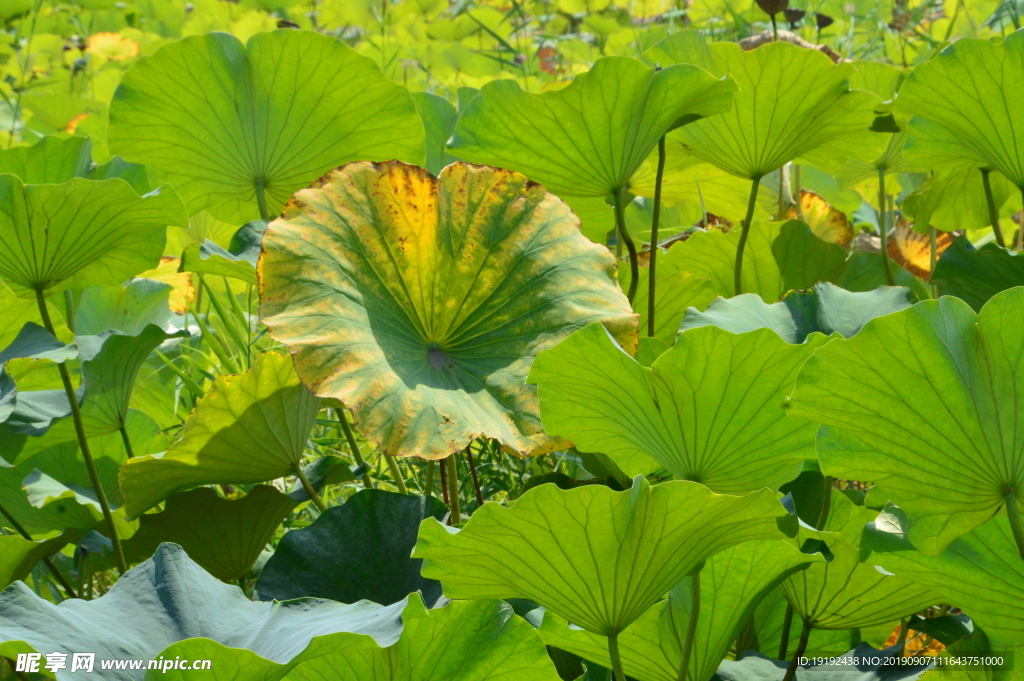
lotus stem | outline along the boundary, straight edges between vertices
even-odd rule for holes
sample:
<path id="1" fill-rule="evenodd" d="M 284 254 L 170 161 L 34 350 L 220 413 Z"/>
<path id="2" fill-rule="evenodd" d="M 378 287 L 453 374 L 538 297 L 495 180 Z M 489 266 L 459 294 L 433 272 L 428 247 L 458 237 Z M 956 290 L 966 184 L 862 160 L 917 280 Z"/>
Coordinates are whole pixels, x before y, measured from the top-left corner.
<path id="1" fill-rule="evenodd" d="M 798 220 L 804 221 L 804 216 L 802 211 L 801 198 L 802 185 L 801 174 L 801 166 L 798 164 L 794 164 L 793 171 L 793 178 L 792 195 L 796 210 Z"/>
<path id="2" fill-rule="evenodd" d="M 938 286 L 934 283 L 933 278 L 937 263 L 937 236 L 935 227 L 929 224 L 930 256 L 930 260 L 929 279 L 932 296 L 937 299 L 939 296 Z"/>
<path id="3" fill-rule="evenodd" d="M 442 493 L 442 499 L 445 505 L 450 508 L 449 491 L 447 480 L 447 476 L 446 465 L 444 461 L 440 460 L 438 462 L 440 482 Z"/>
<path id="4" fill-rule="evenodd" d="M 783 681 L 792 681 L 799 666 L 799 661 L 806 651 L 812 627 L 807 619 L 803 619 L 803 623 L 800 637 L 797 648 L 792 659 L 790 661 L 785 674 Z"/>
<path id="5" fill-rule="evenodd" d="M 686 628 L 682 645 L 681 658 L 677 676 L 677 681 L 685 681 L 688 675 L 700 612 L 701 600 L 700 570 L 690 575 L 691 595 L 691 601 Z"/>
<path id="6" fill-rule="evenodd" d="M 1008 491 L 1005 496 L 1007 515 L 1009 519 L 1011 530 L 1021 558 L 1024 559 L 1024 528 L 1017 502 L 1016 495 L 1013 491 Z"/>
<path id="7" fill-rule="evenodd" d="M 327 506 L 321 497 L 316 491 L 303 471 L 300 464 L 296 462 L 295 467 L 295 473 L 311 500 L 321 513 L 326 512 Z"/>
<path id="8" fill-rule="evenodd" d="M 255 180 L 255 187 L 257 203 L 261 219 L 266 220 L 270 220 L 271 216 L 268 209 L 265 196 L 265 178 L 260 177 Z"/>
<path id="9" fill-rule="evenodd" d="M 777 200 L 778 205 L 776 217 L 777 221 L 782 221 L 784 216 L 785 208 L 785 191 L 784 193 L 785 184 L 784 180 L 785 176 L 785 164 L 779 168 Z"/>
<path id="10" fill-rule="evenodd" d="M 773 41 L 778 41 L 777 25 L 775 13 L 770 15 L 771 20 L 773 36 Z"/>
<path id="11" fill-rule="evenodd" d="M 1001 247 L 1006 247 L 1004 238 L 999 221 L 998 209 L 996 207 L 990 179 L 990 170 L 984 168 L 980 170 L 983 180 L 983 184 L 990 221 L 997 244 Z"/>
<path id="12" fill-rule="evenodd" d="M 397 462 L 396 458 L 392 455 L 384 451 L 384 455 L 389 467 L 391 473 L 400 494 L 408 494 L 408 490 Z"/>
<path id="13" fill-rule="evenodd" d="M 336 416 L 341 426 L 350 448 L 352 454 L 357 466 L 361 466 L 365 463 L 355 439 L 354 434 L 348 421 L 343 408 L 335 408 Z M 368 472 L 364 472 L 362 479 L 365 488 L 372 489 L 373 485 Z"/>
<path id="14" fill-rule="evenodd" d="M 471 445 L 467 445 L 465 452 L 467 457 L 467 461 L 469 466 L 474 486 L 474 490 L 478 506 L 483 506 L 485 502 L 482 493 L 476 469 L 471 450 Z"/>
<path id="15" fill-rule="evenodd" d="M 658 161 L 656 173 L 653 210 L 652 217 L 652 227 L 650 247 L 648 303 L 648 317 L 647 324 L 649 337 L 653 337 L 655 333 L 656 269 L 656 260 L 658 252 L 658 236 L 660 224 L 661 201 L 663 178 L 666 159 L 666 151 L 665 136 L 662 136 L 658 143 Z"/>
<path id="16" fill-rule="evenodd" d="M 898 650 L 901 650 L 905 647 L 909 631 L 909 625 L 908 618 L 905 617 L 900 619 L 900 630 L 894 647 Z"/>
<path id="17" fill-rule="evenodd" d="M 67 593 L 70 594 L 69 598 L 78 598 L 76 590 L 70 585 L 52 562 L 49 557 L 45 557 L 41 560 L 51 572 L 56 580 Z M 29 541 L 34 541 L 33 537 L 24 528 L 10 513 L 1 503 L 0 506 L 0 515 L 4 516 L 10 524 L 11 528 L 20 534 L 25 539 Z"/>
<path id="18" fill-rule="evenodd" d="M 831 505 L 831 494 L 834 478 L 831 476 L 824 476 L 824 486 L 822 504 L 815 527 L 819 531 L 826 527 Z"/>
<path id="19" fill-rule="evenodd" d="M 66 324 L 70 331 L 74 334 L 74 324 L 75 310 L 73 293 L 69 288 L 63 292 L 65 304 L 65 318 Z"/>
<path id="20" fill-rule="evenodd" d="M 737 246 L 734 274 L 734 295 L 738 295 L 742 294 L 742 269 L 743 257 L 745 246 L 749 233 L 756 204 L 756 200 L 761 177 L 753 177 L 746 215 L 741 226 L 742 230 L 739 242 Z"/>
<path id="21" fill-rule="evenodd" d="M 794 612 L 793 606 L 787 601 L 781 634 L 781 638 L 779 650 L 778 659 L 782 660 L 787 659 L 788 645 L 791 631 Z"/>
<path id="22" fill-rule="evenodd" d="M 447 480 L 449 487 L 449 506 L 451 514 L 449 525 L 454 526 L 461 524 L 460 502 L 458 488 L 458 479 L 455 456 L 450 454 L 445 463 L 447 470 Z"/>
<path id="23" fill-rule="evenodd" d="M 612 632 L 607 635 L 610 661 L 615 681 L 628 681 L 624 672 L 621 659 L 618 642 L 618 632 Z"/>
<path id="24" fill-rule="evenodd" d="M 425 479 L 425 496 L 434 496 L 433 490 L 435 462 L 432 460 L 427 460 L 427 465 Z"/>
<path id="25" fill-rule="evenodd" d="M 134 458 L 134 451 L 125 424 L 122 422 L 119 427 L 119 431 L 122 439 L 127 456 L 130 459 Z"/>
<path id="26" fill-rule="evenodd" d="M 625 201 L 627 190 L 626 186 L 613 193 L 616 228 L 622 241 L 626 246 L 629 258 L 631 278 L 627 294 L 628 300 L 631 306 L 638 286 L 639 272 L 639 265 L 637 249 L 625 223 Z"/>
<path id="27" fill-rule="evenodd" d="M 104 518 L 108 526 L 117 565 L 120 574 L 127 572 L 127 566 L 105 491 L 102 486 L 89 448 L 81 413 L 66 362 L 57 363 L 58 369 L 70 407 L 72 418 L 83 459 Z M 56 335 L 48 310 L 44 294 L 42 289 L 36 289 L 36 297 L 41 317 L 45 327 L 51 334 Z"/>
<path id="28" fill-rule="evenodd" d="M 887 281 L 889 286 L 895 286 L 895 282 L 890 260 L 888 254 L 887 198 L 885 187 L 885 168 L 883 167 L 878 169 L 879 183 L 879 206 L 878 215 L 880 234 L 880 249 Z"/>

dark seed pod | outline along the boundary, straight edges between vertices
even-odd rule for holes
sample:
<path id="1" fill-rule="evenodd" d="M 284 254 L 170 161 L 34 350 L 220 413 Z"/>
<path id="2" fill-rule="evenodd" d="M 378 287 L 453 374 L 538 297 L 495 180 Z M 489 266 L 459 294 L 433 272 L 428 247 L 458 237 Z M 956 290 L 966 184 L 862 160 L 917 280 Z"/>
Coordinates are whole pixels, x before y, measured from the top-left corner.
<path id="1" fill-rule="evenodd" d="M 806 13 L 804 10 L 791 8 L 787 8 L 783 12 L 787 22 L 789 23 L 791 29 L 805 17 Z"/>
<path id="2" fill-rule="evenodd" d="M 768 14 L 773 16 L 786 10 L 789 4 L 789 0 L 756 0 L 759 7 Z"/>
<path id="3" fill-rule="evenodd" d="M 815 18 L 817 27 L 819 31 L 826 28 L 834 23 L 834 19 L 827 15 L 819 13 L 815 13 Z"/>

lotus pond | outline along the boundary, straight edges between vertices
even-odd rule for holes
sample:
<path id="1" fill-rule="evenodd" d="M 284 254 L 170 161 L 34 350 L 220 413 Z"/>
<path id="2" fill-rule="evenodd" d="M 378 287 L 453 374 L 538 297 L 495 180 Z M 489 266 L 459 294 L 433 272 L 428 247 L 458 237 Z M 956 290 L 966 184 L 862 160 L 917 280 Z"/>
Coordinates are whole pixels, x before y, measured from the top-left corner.
<path id="1" fill-rule="evenodd" d="M 1010 681 L 1024 679 L 1024 41 L 1019 0 L 0 0 L 0 680 L 225 681 Z M 208 660 L 205 670 L 176 663 L 149 670 L 147 660 Z M 75 653 L 95 653 L 95 670 L 63 663 Z"/>

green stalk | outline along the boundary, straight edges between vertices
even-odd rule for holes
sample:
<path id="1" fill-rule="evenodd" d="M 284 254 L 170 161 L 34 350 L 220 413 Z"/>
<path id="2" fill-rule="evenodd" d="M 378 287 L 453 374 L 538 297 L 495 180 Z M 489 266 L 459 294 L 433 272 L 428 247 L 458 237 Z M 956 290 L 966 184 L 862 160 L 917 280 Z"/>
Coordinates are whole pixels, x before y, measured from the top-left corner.
<path id="1" fill-rule="evenodd" d="M 474 490 L 478 506 L 482 506 L 485 503 L 480 486 L 478 476 L 471 452 L 471 445 L 467 445 L 466 451 L 467 461 L 470 469 L 471 475 L 474 485 Z"/>
<path id="2" fill-rule="evenodd" d="M 793 170 L 793 199 L 796 207 L 797 219 L 803 222 L 804 216 L 802 211 L 801 198 L 802 183 L 801 178 L 801 167 L 799 164 L 795 164 Z"/>
<path id="3" fill-rule="evenodd" d="M 449 496 L 451 515 L 450 525 L 455 526 L 461 524 L 460 502 L 458 492 L 458 481 L 455 456 L 451 455 L 444 460 L 447 470 L 447 480 L 449 487 Z"/>
<path id="4" fill-rule="evenodd" d="M 999 221 L 998 209 L 996 207 L 990 181 L 990 170 L 984 168 L 980 170 L 983 179 L 983 183 L 990 220 L 995 238 L 999 246 L 1005 248 L 1006 245 Z"/>
<path id="5" fill-rule="evenodd" d="M 781 660 L 787 659 L 788 645 L 791 631 L 794 612 L 793 606 L 787 602 L 783 623 L 778 659 Z"/>
<path id="6" fill-rule="evenodd" d="M 881 253 L 888 286 L 895 286 L 895 282 L 890 260 L 888 254 L 888 246 L 887 203 L 887 198 L 885 190 L 885 169 L 883 167 L 878 169 L 879 177 L 879 206 L 878 215 L 881 240 Z"/>
<path id="7" fill-rule="evenodd" d="M 652 338 L 655 334 L 656 270 L 656 259 L 658 251 L 658 235 L 660 223 L 661 199 L 664 170 L 666 161 L 666 152 L 665 137 L 662 136 L 658 144 L 658 162 L 657 166 L 652 219 L 652 227 L 650 251 L 649 275 L 648 310 L 648 336 Z"/>
<path id="8" fill-rule="evenodd" d="M 1006 493 L 1005 497 L 1007 514 L 1009 521 L 1012 533 L 1020 555 L 1024 560 L 1024 527 L 1018 507 L 1015 493 L 1012 491 Z"/>
<path id="9" fill-rule="evenodd" d="M 74 326 L 75 310 L 73 293 L 70 289 L 66 289 L 63 293 L 65 302 L 65 314 L 66 324 L 69 330 L 73 333 L 75 332 Z"/>
<path id="10" fill-rule="evenodd" d="M 228 371 L 228 373 L 235 374 L 239 373 L 226 350 L 210 329 L 197 309 L 192 313 L 200 329 L 203 338 L 214 352 Z M 202 285 L 199 290 L 202 290 Z"/>
<path id="11" fill-rule="evenodd" d="M 120 425 L 119 429 L 128 459 L 134 458 L 134 453 L 132 445 L 124 423 L 122 422 Z"/>
<path id="12" fill-rule="evenodd" d="M 196 398 L 200 398 L 204 396 L 204 392 L 197 382 L 180 369 L 168 358 L 158 350 L 154 352 L 165 364 L 171 370 L 182 379 L 183 383 L 193 394 Z"/>
<path id="13" fill-rule="evenodd" d="M 684 636 L 681 653 L 681 658 L 676 681 L 686 681 L 688 674 L 700 611 L 701 600 L 700 585 L 700 572 L 699 570 L 690 575 L 691 587 L 691 603 L 688 615 L 687 626 Z"/>
<path id="14" fill-rule="evenodd" d="M 737 246 L 735 266 L 734 271 L 734 295 L 740 295 L 742 292 L 742 264 L 744 251 L 756 205 L 756 200 L 761 177 L 753 177 L 746 215 L 741 225 L 742 230 L 739 242 Z"/>
<path id="15" fill-rule="evenodd" d="M 638 287 L 639 271 L 639 265 L 637 249 L 625 223 L 625 201 L 627 190 L 626 186 L 613 193 L 616 226 L 620 239 L 626 246 L 630 264 L 631 280 L 628 289 L 627 298 L 631 305 Z"/>
<path id="16" fill-rule="evenodd" d="M 432 460 L 427 460 L 427 466 L 425 480 L 425 496 L 434 496 L 433 486 L 434 482 L 434 474 L 435 462 Z"/>
<path id="17" fill-rule="evenodd" d="M 408 490 L 397 462 L 396 458 L 392 455 L 384 451 L 384 456 L 388 464 L 391 473 L 400 494 L 408 494 Z"/>
<path id="18" fill-rule="evenodd" d="M 297 477 L 300 481 L 307 494 L 321 513 L 326 512 L 327 506 L 319 494 L 315 490 L 302 469 L 300 464 L 297 461 L 294 469 Z"/>
<path id="19" fill-rule="evenodd" d="M 905 617 L 900 619 L 900 631 L 894 646 L 897 650 L 902 650 L 906 643 L 909 632 L 909 623 L 908 618 Z"/>
<path id="20" fill-rule="evenodd" d="M 339 408 L 335 408 L 335 412 L 349 445 L 352 454 L 357 466 L 362 466 L 364 462 L 352 430 L 343 409 Z M 365 488 L 370 489 L 374 487 L 368 473 L 363 474 L 362 479 Z"/>
<path id="21" fill-rule="evenodd" d="M 255 180 L 255 186 L 258 209 L 262 220 L 270 220 L 271 218 L 267 205 L 265 195 L 265 178 L 260 177 Z"/>
<path id="22" fill-rule="evenodd" d="M 70 407 L 72 418 L 83 459 L 105 520 L 109 528 L 116 561 L 119 573 L 123 574 L 127 571 L 127 567 L 110 508 L 90 451 L 78 402 L 68 369 L 64 361 L 57 365 Z M 41 317 L 45 327 L 51 334 L 56 335 L 47 307 L 45 297 L 41 289 L 36 289 L 36 297 Z"/>
<path id="23" fill-rule="evenodd" d="M 777 25 L 776 20 L 776 14 L 770 14 L 771 20 L 773 36 L 773 41 L 778 41 Z"/>
<path id="24" fill-rule="evenodd" d="M 52 573 L 56 580 L 69 595 L 69 598 L 78 598 L 77 594 L 74 588 L 70 585 L 52 562 L 49 557 L 43 557 L 42 561 Z M 0 514 L 6 518 L 12 528 L 28 541 L 35 541 L 32 537 L 24 528 L 9 512 L 1 503 L 0 505 Z"/>
<path id="25" fill-rule="evenodd" d="M 607 635 L 610 661 L 615 681 L 626 681 L 626 676 L 623 669 L 618 642 L 618 632 L 612 632 Z"/>
<path id="26" fill-rule="evenodd" d="M 938 286 L 931 280 L 934 275 L 937 263 L 937 236 L 935 227 L 929 224 L 930 256 L 929 280 L 933 298 L 939 298 Z"/>
<path id="27" fill-rule="evenodd" d="M 799 659 L 803 656 L 806 650 L 811 630 L 810 623 L 804 618 L 800 637 L 797 648 L 793 657 L 790 661 L 785 674 L 783 681 L 792 681 L 799 666 Z"/>
<path id="28" fill-rule="evenodd" d="M 242 338 L 239 330 L 235 327 L 222 304 L 212 288 L 201 275 L 198 279 L 206 290 L 210 301 L 221 320 L 225 329 L 232 340 L 239 349 L 245 347 L 245 342 Z M 228 288 L 228 295 L 233 298 L 230 294 L 230 288 Z"/>

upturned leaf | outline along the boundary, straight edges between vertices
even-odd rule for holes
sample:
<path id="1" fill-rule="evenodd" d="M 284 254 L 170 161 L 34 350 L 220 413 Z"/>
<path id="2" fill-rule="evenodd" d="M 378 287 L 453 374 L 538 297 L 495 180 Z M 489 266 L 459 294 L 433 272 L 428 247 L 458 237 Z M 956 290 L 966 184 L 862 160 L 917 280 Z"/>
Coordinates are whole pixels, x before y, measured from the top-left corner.
<path id="1" fill-rule="evenodd" d="M 273 337 L 291 349 L 300 378 L 319 396 L 338 399 L 353 411 L 359 432 L 391 454 L 436 459 L 462 449 L 479 435 L 498 439 L 505 448 L 523 456 L 557 449 L 562 443 L 542 431 L 535 392 L 524 380 L 535 355 L 590 322 L 604 321 L 626 347 L 635 348 L 636 320 L 614 278 L 615 261 L 605 248 L 587 241 L 567 206 L 540 186 L 513 172 L 461 163 L 449 165 L 437 180 L 421 169 L 395 162 L 385 164 L 355 163 L 327 174 L 319 184 L 298 194 L 265 234 L 260 264 L 261 314 Z M 317 263 L 317 277 L 308 276 L 311 261 Z"/>
<path id="2" fill-rule="evenodd" d="M 67 544 L 67 539 L 61 536 L 41 541 L 31 541 L 15 535 L 0 535 L 0 588 L 5 588 L 13 582 L 25 579 L 40 560 L 54 554 Z"/>
<path id="3" fill-rule="evenodd" d="M 287 660 L 304 650 L 314 638 L 343 631 L 364 634 L 369 643 L 392 644 L 402 632 L 397 620 L 404 603 L 386 607 L 366 602 L 348 605 L 327 601 L 298 600 L 280 604 L 249 601 L 238 587 L 225 584 L 204 571 L 175 544 L 163 544 L 153 558 L 126 573 L 104 596 L 91 601 L 72 599 L 56 605 L 39 597 L 24 583 L 14 584 L 0 595 L 0 654 L 14 658 L 17 652 L 98 652 L 93 677 L 105 680 L 143 679 L 147 670 L 102 670 L 100 662 L 106 659 L 156 658 L 171 643 L 184 640 L 214 641 L 233 648 L 243 648 L 264 656 Z"/>
<path id="4" fill-rule="evenodd" d="M 813 458 L 816 425 L 811 421 L 786 416 L 785 403 L 801 365 L 826 338 L 819 336 L 802 345 L 791 345 L 767 328 L 739 336 L 711 326 L 682 333 L 673 347 L 662 353 L 648 370 L 619 348 L 600 325 L 594 324 L 578 332 L 538 357 L 528 379 L 539 386 L 542 418 L 547 431 L 573 441 L 580 451 L 606 453 L 628 476 L 665 468 L 678 479 L 698 482 L 718 493 L 739 494 L 767 487 L 774 489 L 797 475 L 805 459 Z"/>
<path id="5" fill-rule="evenodd" d="M 407 90 L 386 78 L 372 59 L 358 54 L 339 39 L 309 31 L 282 30 L 254 35 L 246 45 L 227 32 L 193 36 L 161 47 L 154 55 L 140 59 L 125 75 L 111 102 L 108 141 L 112 151 L 159 173 L 177 189 L 193 214 L 204 208 L 219 219 L 237 224 L 278 213 L 293 192 L 310 184 L 329 169 L 354 160 L 400 159 L 420 164 L 424 157 L 424 128 Z M 265 210 L 259 209 L 259 193 L 264 194 Z"/>
<path id="6" fill-rule="evenodd" d="M 423 521 L 413 558 L 424 558 L 423 576 L 441 581 L 445 595 L 451 598 L 530 598 L 555 614 L 592 633 L 603 635 L 621 632 L 658 601 L 678 581 L 715 553 L 749 540 L 780 537 L 777 520 L 787 514 L 774 493 L 766 489 L 740 497 L 715 494 L 701 484 L 675 480 L 652 487 L 638 475 L 631 490 L 616 492 L 605 486 L 592 485 L 564 491 L 552 484 L 537 486 L 519 498 L 511 509 L 492 502 L 479 508 L 462 530 L 451 529 L 430 518 Z"/>
<path id="7" fill-rule="evenodd" d="M 6 245 L 0 252 L 0 276 L 10 285 L 19 287 L 18 294 L 29 298 L 35 290 L 62 289 L 95 285 L 115 285 L 156 265 L 163 250 L 167 225 L 187 225 L 188 218 L 180 199 L 168 185 L 141 198 L 123 179 L 92 181 L 75 178 L 64 184 L 25 185 L 15 175 L 0 175 L 0 238 Z"/>
<path id="8" fill-rule="evenodd" d="M 597 60 L 591 70 L 575 78 L 566 88 L 541 94 L 526 93 L 513 80 L 496 80 L 486 85 L 460 116 L 449 151 L 460 159 L 511 169 L 544 184 L 552 193 L 570 196 L 610 196 L 626 185 L 662 136 L 672 128 L 728 110 L 736 87 L 730 78 L 713 76 L 693 65 L 673 65 L 658 71 L 631 57 L 608 57 Z"/>
<path id="9" fill-rule="evenodd" d="M 993 297 L 977 315 L 961 300 L 949 297 L 923 302 L 903 311 L 872 320 L 853 339 L 832 341 L 815 352 L 800 372 L 789 412 L 831 426 L 818 439 L 818 456 L 824 473 L 845 479 L 876 481 L 879 496 L 899 504 L 911 519 L 909 537 L 916 547 L 929 554 L 939 554 L 952 540 L 989 520 L 1003 505 L 1024 498 L 1024 465 L 1016 405 L 1024 388 L 1019 364 L 1024 356 L 1019 309 L 1024 303 L 1024 288 L 1015 288 Z"/>
<path id="10" fill-rule="evenodd" d="M 712 556 L 700 572 L 701 588 L 700 610 L 689 672 L 693 681 L 706 681 L 710 679 L 763 597 L 791 574 L 823 559 L 820 554 L 807 555 L 784 541 L 763 540 L 746 542 Z M 670 591 L 664 603 L 653 606 L 623 632 L 618 638 L 624 670 L 629 677 L 646 681 L 677 681 L 681 659 L 682 639 L 687 627 L 691 596 L 689 578 L 685 578 Z M 558 647 L 610 667 L 605 638 L 571 626 L 565 620 L 545 611 L 539 633 L 547 645 Z"/>
<path id="11" fill-rule="evenodd" d="M 390 613 L 401 606 L 401 636 L 387 643 L 358 633 L 342 633 L 318 636 L 302 651 L 287 657 L 288 650 L 254 651 L 229 647 L 208 639 L 195 638 L 172 645 L 161 653 L 165 658 L 210 659 L 211 670 L 202 674 L 216 681 L 277 681 L 281 679 L 336 679 L 340 681 L 505 681 L 558 681 L 559 677 L 540 639 L 529 624 L 514 615 L 511 607 L 501 601 L 487 600 L 451 603 L 441 609 L 427 610 L 418 595 L 414 594 L 407 600 L 386 608 Z M 172 671 L 167 674 L 150 671 L 145 678 L 150 681 L 167 678 L 176 681 L 194 678 L 189 672 Z M 362 602 L 347 609 L 370 605 Z"/>
<path id="12" fill-rule="evenodd" d="M 714 301 L 702 312 L 696 309 L 688 310 L 680 327 L 681 331 L 713 325 L 738 335 L 761 328 L 770 328 L 789 343 L 804 343 L 813 332 L 829 336 L 836 333 L 847 339 L 860 331 L 869 320 L 911 307 L 914 301 L 910 290 L 902 287 L 882 287 L 869 292 L 853 293 L 827 282 L 821 282 L 809 291 L 792 291 L 778 302 L 768 305 L 756 294 L 744 294 L 731 298 L 720 298 Z"/>
<path id="13" fill-rule="evenodd" d="M 180 439 L 160 456 L 134 457 L 119 473 L 120 486 L 125 496 L 127 513 L 134 518 L 176 492 L 200 485 L 262 482 L 294 473 L 299 463 L 321 402 L 302 385 L 295 374 L 290 358 L 269 351 L 260 356 L 249 371 L 243 374 L 219 377 L 186 421 Z"/>
<path id="14" fill-rule="evenodd" d="M 933 162 L 944 157 L 963 159 L 965 164 L 997 169 L 1019 188 L 1024 190 L 1024 149 L 1018 141 L 1024 134 L 1024 110 L 1015 84 L 1024 76 L 1024 34 L 1016 31 L 1000 41 L 970 39 L 958 40 L 944 49 L 933 59 L 918 65 L 906 79 L 895 102 L 896 110 L 916 116 L 911 120 L 909 132 L 911 140 L 906 151 Z"/>
<path id="15" fill-rule="evenodd" d="M 785 41 L 772 42 L 746 52 L 738 44 L 726 42 L 708 43 L 696 30 L 684 30 L 670 36 L 644 53 L 645 60 L 662 64 L 693 64 L 708 70 L 713 75 L 731 74 L 739 87 L 730 111 L 689 124 L 672 135 L 694 155 L 737 176 L 750 179 L 761 178 L 788 162 L 816 150 L 851 156 L 873 142 L 867 133 L 875 117 L 873 109 L 881 100 L 871 92 L 849 90 L 848 79 L 856 70 L 851 64 L 835 64 L 821 52 L 802 48 Z"/>
<path id="16" fill-rule="evenodd" d="M 992 242 L 976 249 L 965 236 L 960 236 L 943 252 L 931 281 L 939 287 L 940 294 L 958 297 L 967 303 L 978 312 L 995 295 L 1010 288 L 1024 286 L 1024 258 Z"/>
<path id="17" fill-rule="evenodd" d="M 352 496 L 342 505 L 329 508 L 307 527 L 286 532 L 261 572 L 255 588 L 262 600 L 285 600 L 309 596 L 350 603 L 365 599 L 385 606 L 400 601 L 413 592 L 420 591 L 426 603 L 432 606 L 441 595 L 440 583 L 420 576 L 421 561 L 410 557 L 421 521 L 428 516 L 442 521 L 449 510 L 438 498 L 428 496 L 416 497 L 373 489 L 365 489 Z"/>

